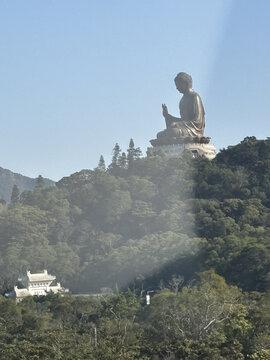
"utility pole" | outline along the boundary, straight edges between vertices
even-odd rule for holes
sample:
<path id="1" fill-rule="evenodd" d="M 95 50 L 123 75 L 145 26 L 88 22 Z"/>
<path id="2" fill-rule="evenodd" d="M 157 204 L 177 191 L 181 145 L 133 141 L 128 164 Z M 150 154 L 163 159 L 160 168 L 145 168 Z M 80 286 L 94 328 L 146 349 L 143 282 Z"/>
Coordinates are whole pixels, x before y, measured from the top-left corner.
<path id="1" fill-rule="evenodd" d="M 94 346 L 96 349 L 97 345 L 97 328 L 98 327 L 94 326 Z"/>

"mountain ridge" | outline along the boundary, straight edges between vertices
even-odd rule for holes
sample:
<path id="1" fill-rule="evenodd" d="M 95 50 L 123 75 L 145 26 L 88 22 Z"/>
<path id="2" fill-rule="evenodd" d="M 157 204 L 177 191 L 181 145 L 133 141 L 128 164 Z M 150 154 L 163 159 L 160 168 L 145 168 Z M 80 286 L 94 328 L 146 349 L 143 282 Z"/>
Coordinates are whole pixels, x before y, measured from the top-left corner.
<path id="1" fill-rule="evenodd" d="M 6 200 L 7 204 L 10 200 L 11 195 L 13 186 L 16 184 L 18 186 L 20 193 L 21 193 L 26 190 L 32 190 L 36 187 L 37 181 L 37 179 L 35 178 L 28 177 L 24 175 L 17 173 L 11 171 L 11 170 L 0 167 L 0 199 Z M 47 187 L 52 186 L 56 183 L 54 181 L 47 178 L 44 178 L 44 187 Z"/>

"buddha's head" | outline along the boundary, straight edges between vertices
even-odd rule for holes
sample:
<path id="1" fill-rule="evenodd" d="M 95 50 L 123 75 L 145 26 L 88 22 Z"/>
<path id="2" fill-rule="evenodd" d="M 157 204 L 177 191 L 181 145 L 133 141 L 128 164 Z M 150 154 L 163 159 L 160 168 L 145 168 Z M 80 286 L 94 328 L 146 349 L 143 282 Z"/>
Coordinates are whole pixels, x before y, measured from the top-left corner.
<path id="1" fill-rule="evenodd" d="M 178 73 L 174 80 L 177 90 L 181 93 L 185 93 L 189 91 L 192 87 L 192 77 L 186 73 L 182 72 L 181 72 L 179 73 Z"/>

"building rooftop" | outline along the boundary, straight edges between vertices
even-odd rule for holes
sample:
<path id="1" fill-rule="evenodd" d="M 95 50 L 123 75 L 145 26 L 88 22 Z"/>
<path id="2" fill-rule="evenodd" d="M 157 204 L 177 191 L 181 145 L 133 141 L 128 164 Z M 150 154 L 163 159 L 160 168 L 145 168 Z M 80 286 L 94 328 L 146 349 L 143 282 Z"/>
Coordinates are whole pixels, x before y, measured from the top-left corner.
<path id="1" fill-rule="evenodd" d="M 38 281 L 52 281 L 56 279 L 56 277 L 52 275 L 48 274 L 47 270 L 45 270 L 41 273 L 37 273 L 31 274 L 31 272 L 29 271 L 27 271 L 27 277 L 29 281 L 29 282 Z"/>

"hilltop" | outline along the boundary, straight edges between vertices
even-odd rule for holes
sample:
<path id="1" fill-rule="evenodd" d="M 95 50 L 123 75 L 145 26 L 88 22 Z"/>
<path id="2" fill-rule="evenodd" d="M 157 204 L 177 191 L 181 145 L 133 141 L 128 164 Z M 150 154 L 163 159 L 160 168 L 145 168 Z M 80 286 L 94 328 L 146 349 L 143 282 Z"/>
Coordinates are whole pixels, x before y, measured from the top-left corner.
<path id="1" fill-rule="evenodd" d="M 59 278 L 65 286 L 76 292 L 96 292 L 103 288 L 119 288 L 148 286 L 157 288 L 160 282 L 169 283 L 174 274 L 181 274 L 187 284 L 195 273 L 213 268 L 229 282 L 249 291 L 266 291 L 269 287 L 270 184 L 270 140 L 258 140 L 250 136 L 237 145 L 221 151 L 215 160 L 193 159 L 187 154 L 181 159 L 166 159 L 163 155 L 142 157 L 139 151 L 129 151 L 127 157 L 117 150 L 107 170 L 103 162 L 94 170 L 83 170 L 61 180 L 53 187 L 22 192 L 20 201 L 9 206 L 1 208 L 0 225 L 1 240 L 0 247 L 2 261 L 0 265 L 2 288 L 10 286 L 20 274 L 28 269 L 35 271 L 47 268 Z"/>
<path id="2" fill-rule="evenodd" d="M 95 170 L 83 170 L 62 179 L 52 187 L 24 191 L 18 199 L 9 205 L 0 204 L 0 284 L 3 293 L 13 286 L 17 277 L 28 269 L 35 271 L 47 269 L 75 293 L 102 292 L 101 296 L 80 297 L 52 295 L 28 297 L 16 305 L 15 301 L 0 296 L 0 325 L 3 329 L 0 335 L 0 357 L 8 359 L 25 358 L 30 359 L 60 359 L 147 360 L 170 358 L 197 360 L 201 359 L 260 360 L 269 359 L 270 250 L 269 240 L 270 232 L 270 140 L 258 140 L 250 136 L 237 145 L 221 151 L 213 161 L 201 158 L 193 159 L 188 152 L 180 159 L 168 159 L 162 154 L 153 156 L 150 151 L 144 159 L 138 149 L 129 148 L 127 156 L 120 151 L 119 144 L 115 147 L 111 164 L 106 168 L 102 157 Z M 150 306 L 145 303 L 145 294 L 151 297 Z"/>

